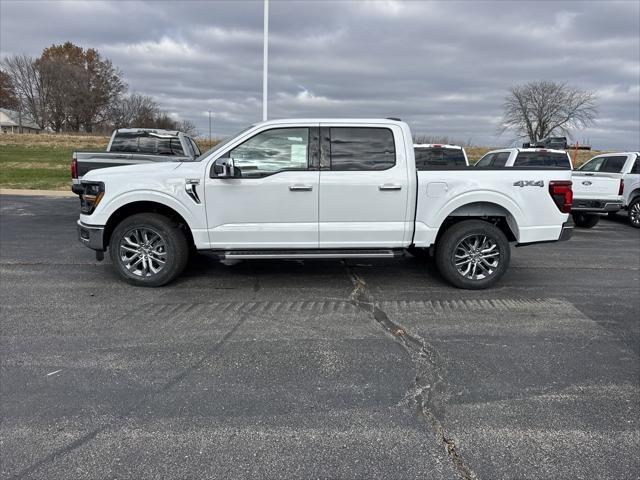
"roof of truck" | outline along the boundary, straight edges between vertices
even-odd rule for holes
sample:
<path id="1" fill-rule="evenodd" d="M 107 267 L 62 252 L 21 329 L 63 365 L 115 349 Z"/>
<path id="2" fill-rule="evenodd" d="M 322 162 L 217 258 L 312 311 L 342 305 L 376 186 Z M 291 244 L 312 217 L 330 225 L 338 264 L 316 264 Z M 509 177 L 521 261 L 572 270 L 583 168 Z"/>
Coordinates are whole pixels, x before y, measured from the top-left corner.
<path id="1" fill-rule="evenodd" d="M 275 119 L 257 123 L 252 126 L 285 124 L 308 123 L 337 123 L 348 124 L 352 123 L 363 124 L 405 124 L 406 122 L 397 119 L 385 118 L 286 118 L 282 119 Z"/>
<path id="2" fill-rule="evenodd" d="M 182 132 L 175 130 L 171 130 L 148 128 L 120 128 L 115 131 L 121 133 L 133 133 L 146 132 L 153 133 L 159 135 L 165 135 L 176 136 Z"/>
<path id="3" fill-rule="evenodd" d="M 439 148 L 454 149 L 458 149 L 462 150 L 463 148 L 462 146 L 446 144 L 414 144 L 414 148 Z"/>

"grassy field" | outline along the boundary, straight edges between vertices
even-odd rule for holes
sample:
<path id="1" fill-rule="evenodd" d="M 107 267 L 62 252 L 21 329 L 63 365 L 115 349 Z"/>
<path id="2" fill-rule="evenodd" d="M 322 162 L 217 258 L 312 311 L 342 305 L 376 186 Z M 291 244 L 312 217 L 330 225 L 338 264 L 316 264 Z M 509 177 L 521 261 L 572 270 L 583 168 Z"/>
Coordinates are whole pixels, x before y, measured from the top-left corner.
<path id="1" fill-rule="evenodd" d="M 105 150 L 109 140 L 108 136 L 32 134 L 0 134 L 0 188 L 66 190 L 70 188 L 70 164 L 73 151 L 78 150 Z M 488 151 L 494 149 L 490 147 L 465 147 L 470 163 L 474 163 L 478 160 Z M 575 164 L 580 165 L 593 156 L 604 152 L 596 151 L 579 151 Z M 203 151 L 211 147 L 208 140 L 198 139 L 198 144 Z M 573 158 L 572 150 L 569 155 Z"/>

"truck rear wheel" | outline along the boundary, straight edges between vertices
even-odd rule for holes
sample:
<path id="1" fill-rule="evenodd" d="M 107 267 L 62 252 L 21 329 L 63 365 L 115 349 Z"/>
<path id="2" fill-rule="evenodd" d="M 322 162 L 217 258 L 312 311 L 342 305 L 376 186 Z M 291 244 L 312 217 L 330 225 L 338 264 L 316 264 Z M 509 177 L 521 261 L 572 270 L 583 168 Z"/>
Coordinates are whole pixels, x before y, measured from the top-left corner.
<path id="1" fill-rule="evenodd" d="M 493 224 L 479 220 L 467 220 L 457 223 L 446 230 L 436 245 L 435 257 L 437 266 L 442 276 L 450 283 L 456 287 L 464 289 L 482 289 L 487 288 L 495 284 L 507 270 L 510 260 L 510 246 L 508 240 L 503 232 Z"/>
<path id="2" fill-rule="evenodd" d="M 592 214 L 579 212 L 571 213 L 575 225 L 582 228 L 592 228 L 599 222 L 600 216 L 596 214 Z"/>
<path id="3" fill-rule="evenodd" d="M 139 286 L 155 287 L 163 285 L 171 281 L 179 275 L 185 267 L 189 256 L 188 243 L 184 234 L 177 225 L 168 218 L 162 215 L 154 213 L 143 213 L 130 216 L 117 225 L 111 236 L 109 249 L 112 262 L 119 274 L 129 283 Z"/>

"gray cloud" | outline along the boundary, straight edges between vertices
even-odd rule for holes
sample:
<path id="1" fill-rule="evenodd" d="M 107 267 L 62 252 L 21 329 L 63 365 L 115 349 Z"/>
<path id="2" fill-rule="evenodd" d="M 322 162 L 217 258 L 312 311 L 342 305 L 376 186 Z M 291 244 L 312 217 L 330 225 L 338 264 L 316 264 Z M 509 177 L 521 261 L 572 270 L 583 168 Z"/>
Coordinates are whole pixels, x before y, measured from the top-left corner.
<path id="1" fill-rule="evenodd" d="M 598 92 L 600 103 L 599 122 L 595 127 L 575 134 L 578 139 L 589 139 L 595 147 L 615 149 L 639 149 L 640 143 L 640 3 L 635 1 L 611 2 L 509 2 L 283 1 L 271 0 L 270 34 L 269 117 L 349 116 L 401 116 L 419 133 L 448 136 L 480 144 L 501 146 L 512 142 L 509 136 L 496 137 L 504 93 L 510 85 L 540 79 L 562 81 Z M 85 47 L 96 47 L 123 71 L 131 90 L 153 95 L 162 106 L 177 116 L 194 121 L 203 135 L 208 130 L 207 111 L 214 111 L 214 133 L 225 135 L 261 118 L 262 1 L 102 2 L 1 1 L 0 52 L 38 55 L 45 46 L 70 40 Z"/>

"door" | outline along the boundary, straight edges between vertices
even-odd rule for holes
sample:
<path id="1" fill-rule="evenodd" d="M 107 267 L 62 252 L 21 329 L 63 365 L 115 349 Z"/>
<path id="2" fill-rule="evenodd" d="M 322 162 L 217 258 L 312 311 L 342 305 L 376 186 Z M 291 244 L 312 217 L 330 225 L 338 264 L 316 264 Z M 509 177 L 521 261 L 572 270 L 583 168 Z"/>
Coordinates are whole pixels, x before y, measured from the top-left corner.
<path id="1" fill-rule="evenodd" d="M 396 151 L 396 145 L 405 145 L 400 127 L 356 127 L 321 124 L 321 153 L 319 235 L 321 248 L 363 248 L 384 247 L 391 248 L 403 246 L 405 231 L 414 227 L 406 223 L 408 188 L 406 157 L 404 151 Z"/>
<path id="2" fill-rule="evenodd" d="M 318 127 L 273 128 L 263 130 L 223 155 L 233 159 L 236 178 L 217 178 L 211 172 L 213 161 L 206 179 L 205 191 L 207 218 L 210 242 L 214 249 L 263 249 L 318 248 L 318 203 L 319 165 Z"/>

